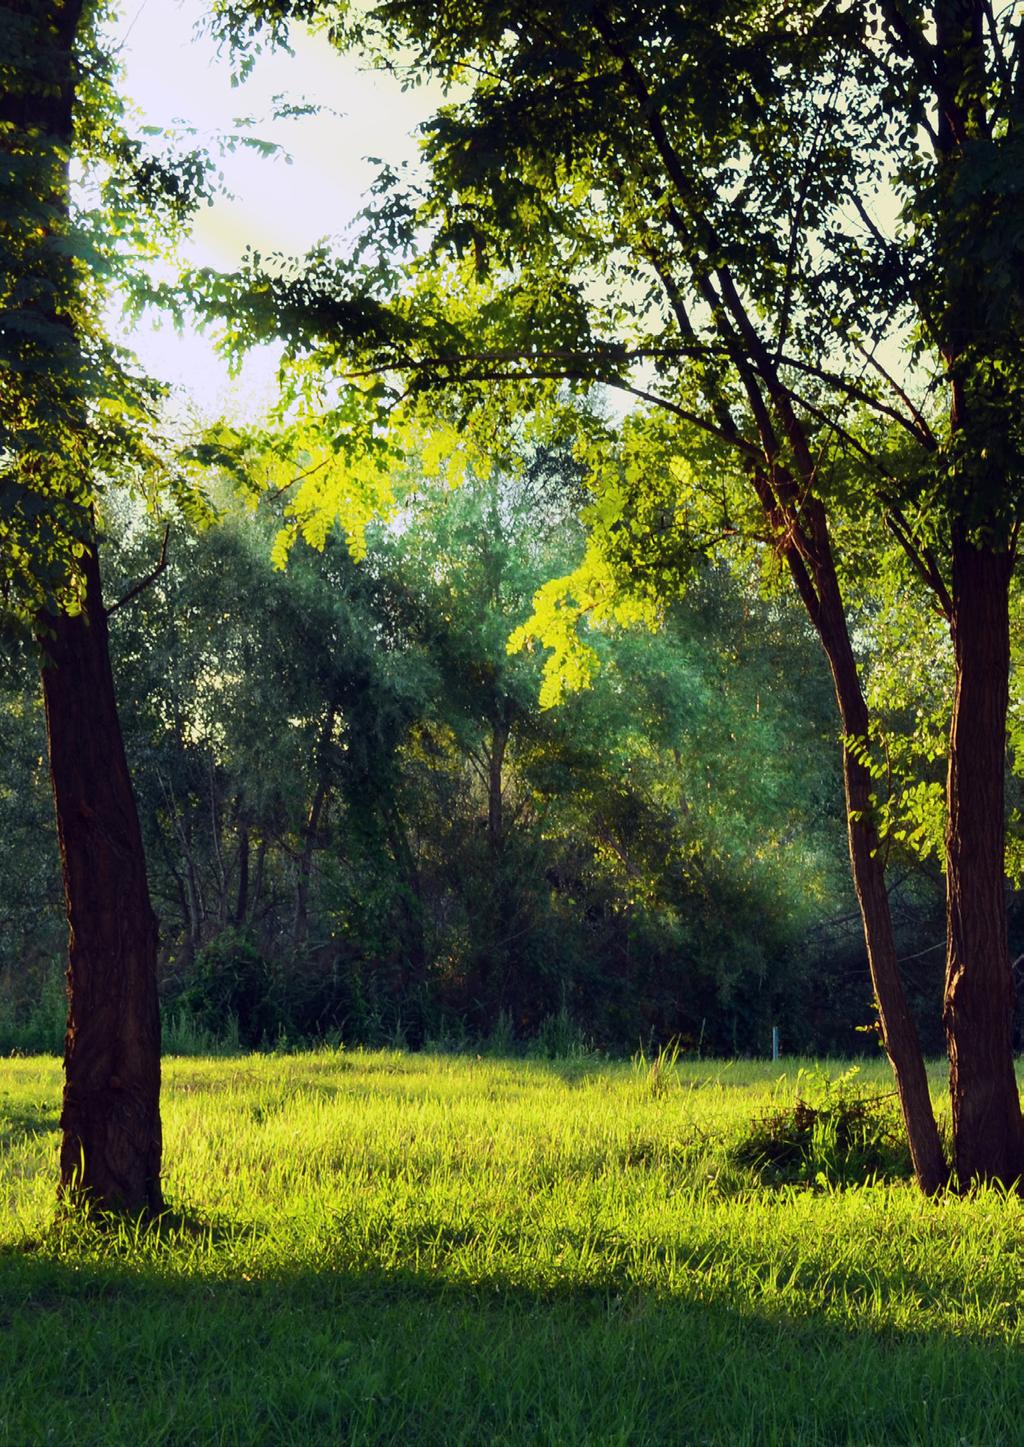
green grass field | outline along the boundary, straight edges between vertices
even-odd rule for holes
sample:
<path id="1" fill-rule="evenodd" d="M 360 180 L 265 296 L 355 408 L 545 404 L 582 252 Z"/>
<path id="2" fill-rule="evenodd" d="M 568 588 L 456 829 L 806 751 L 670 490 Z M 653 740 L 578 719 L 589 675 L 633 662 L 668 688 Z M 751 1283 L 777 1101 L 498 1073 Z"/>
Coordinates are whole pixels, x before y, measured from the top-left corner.
<path id="1" fill-rule="evenodd" d="M 59 1063 L 44 1058 L 0 1061 L 0 1443 L 151 1447 L 155 1444 L 332 1444 L 1019 1443 L 1024 1441 L 1024 1206 L 994 1193 L 928 1204 L 901 1178 L 842 1188 L 828 1183 L 768 1186 L 730 1153 L 755 1116 L 794 1100 L 799 1064 L 684 1063 L 661 1070 L 583 1060 L 545 1063 L 386 1053 L 334 1053 L 167 1061 L 165 1068 L 166 1191 L 184 1220 L 156 1231 L 53 1227 Z M 878 1092 L 891 1088 L 883 1065 L 866 1066 L 859 1079 Z"/>

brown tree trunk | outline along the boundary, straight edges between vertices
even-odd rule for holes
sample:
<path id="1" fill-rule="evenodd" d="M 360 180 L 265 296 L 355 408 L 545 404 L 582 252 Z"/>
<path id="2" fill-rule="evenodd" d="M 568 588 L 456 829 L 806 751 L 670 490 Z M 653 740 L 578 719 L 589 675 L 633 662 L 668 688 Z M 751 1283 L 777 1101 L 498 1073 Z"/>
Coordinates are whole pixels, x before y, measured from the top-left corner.
<path id="1" fill-rule="evenodd" d="M 1009 661 L 1008 593 L 1012 568 L 1012 553 L 974 547 L 961 524 L 953 525 L 953 633 L 955 664 L 955 685 L 948 772 L 947 867 L 947 964 L 944 1009 L 949 1058 L 956 1168 L 961 1186 L 992 1178 L 1010 1184 L 1024 1176 L 1024 1132 L 1012 1050 L 1014 992 L 1007 936 L 1004 859 L 1004 783 Z"/>
<path id="2" fill-rule="evenodd" d="M 99 1209 L 156 1210 L 160 1208 L 159 1019 L 156 989 L 156 923 L 148 895 L 140 828 L 124 755 L 112 681 L 95 543 L 86 516 L 79 573 L 87 593 L 79 613 L 40 611 L 37 615 L 51 770 L 69 926 L 69 1012 L 65 1051 L 66 1081 L 62 1116 L 61 1189 L 63 1197 L 88 1196 Z M 74 247 L 68 245 L 70 218 L 69 164 L 74 148 L 74 110 L 84 61 L 75 48 L 84 8 L 81 0 L 8 0 L 7 9 L 26 20 L 25 44 L 14 57 L 13 82 L 0 93 L 0 118 L 15 135 L 30 135 L 41 163 L 31 183 L 42 221 L 26 251 L 25 319 L 40 341 L 31 381 L 25 380 L 28 419 L 59 410 L 65 450 L 74 453 L 73 435 L 89 436 L 89 421 L 81 395 L 81 375 L 86 371 L 75 326 L 81 285 Z M 59 511 L 65 506 L 77 532 L 88 489 L 65 457 L 42 491 Z M 31 421 L 25 420 L 24 481 L 32 487 L 59 449 L 33 454 Z"/>
<path id="3" fill-rule="evenodd" d="M 506 851 L 504 807 L 504 768 L 510 733 L 509 710 L 507 702 L 492 723 L 490 747 L 488 751 L 488 821 L 487 834 L 490 865 L 489 938 L 485 946 L 491 972 L 500 975 L 494 1004 L 498 1011 L 509 1011 L 518 1025 L 529 1011 L 523 998 L 519 952 L 516 947 L 514 880 L 511 876 Z"/>
<path id="4" fill-rule="evenodd" d="M 889 899 L 878 835 L 872 817 L 872 779 L 866 766 L 844 744 L 843 771 L 851 871 L 862 918 L 869 968 L 879 1013 L 882 1042 L 893 1068 L 917 1182 L 926 1194 L 934 1194 L 947 1183 L 948 1170 L 935 1119 L 924 1060 L 915 1023 L 909 1009 L 898 965 Z M 867 736 L 868 714 L 857 680 L 855 693 L 841 695 L 838 680 L 836 689 L 846 737 L 862 739 Z"/>
<path id="5" fill-rule="evenodd" d="M 992 139 L 989 60 L 985 43 L 986 6 L 978 0 L 937 0 L 933 8 L 937 61 L 934 77 L 937 117 L 935 144 L 945 199 L 937 230 L 936 272 L 947 285 L 947 303 L 940 319 L 950 398 L 950 434 L 967 465 L 967 489 L 951 522 L 952 594 L 948 610 L 954 649 L 955 681 L 947 780 L 947 962 L 944 1004 L 957 1177 L 963 1189 L 978 1181 L 1019 1182 L 1024 1174 L 1024 1132 L 1012 1050 L 1014 991 L 1006 924 L 1004 785 L 1009 669 L 1009 592 L 1014 550 L 1009 537 L 1005 549 L 972 543 L 964 512 L 978 525 L 986 519 L 996 538 L 1006 527 L 995 500 L 1009 493 L 992 460 L 1010 451 L 1016 410 L 999 366 L 983 363 L 1013 336 L 993 337 L 991 309 L 977 285 L 985 270 L 984 210 L 976 194 L 964 201 L 956 178 L 975 165 L 970 152 Z"/>
<path id="6" fill-rule="evenodd" d="M 496 860 L 500 856 L 504 840 L 503 798 L 504 762 L 510 728 L 505 718 L 492 724 L 491 745 L 488 755 L 488 843 L 492 858 Z"/>
<path id="7" fill-rule="evenodd" d="M 844 733 L 843 772 L 851 872 L 860 910 L 870 973 L 879 1013 L 882 1041 L 893 1069 L 917 1182 L 926 1195 L 939 1191 L 948 1181 L 948 1170 L 937 1127 L 916 1025 L 909 1009 L 898 964 L 884 864 L 871 804 L 872 780 L 868 767 L 848 741 L 868 741 L 869 716 L 850 639 L 823 504 L 812 499 L 806 504 L 811 544 L 800 557 L 792 543 L 787 550 L 787 560 L 829 663 Z"/>
<path id="8" fill-rule="evenodd" d="M 328 784 L 322 779 L 317 786 L 304 827 L 302 849 L 297 866 L 293 941 L 296 948 L 302 947 L 306 942 L 308 934 L 308 911 L 313 859 L 319 835 L 322 814 L 330 792 Z"/>
<path id="9" fill-rule="evenodd" d="M 261 832 L 259 844 L 257 848 L 255 873 L 251 899 L 251 910 L 255 913 L 261 899 L 262 895 L 267 847 L 267 841 L 265 832 Z"/>
<path id="10" fill-rule="evenodd" d="M 398 806 L 393 799 L 382 805 L 381 812 L 389 847 L 402 878 L 401 908 L 402 916 L 402 961 L 398 981 L 398 1005 L 407 1007 L 404 1025 L 407 1042 L 414 1048 L 421 1048 L 425 1033 L 422 1015 L 423 992 L 428 973 L 428 964 L 424 925 L 421 878 L 419 864 Z"/>
<path id="11" fill-rule="evenodd" d="M 82 561 L 87 594 L 80 614 L 39 615 L 38 632 L 45 659 L 42 671 L 52 780 L 69 925 L 68 1013 L 59 1187 L 64 1198 L 86 1198 L 102 1211 L 157 1212 L 161 1209 L 160 1028 L 156 972 L 157 922 L 150 903 L 140 828 L 117 713 L 97 552 L 92 545 Z"/>
<path id="12" fill-rule="evenodd" d="M 779 375 L 778 364 L 762 341 L 727 267 L 716 268 L 717 292 L 706 273 L 694 276 L 736 366 L 764 452 L 764 462 L 751 470 L 752 486 L 828 660 L 844 731 L 843 766 L 851 871 L 861 914 L 870 972 L 879 1013 L 883 1044 L 892 1063 L 917 1182 L 928 1195 L 938 1191 L 949 1177 L 938 1132 L 916 1026 L 908 1008 L 897 961 L 890 908 L 877 832 L 872 818 L 870 773 L 849 745 L 854 739 L 867 743 L 869 717 L 849 633 L 824 504 L 815 493 L 818 459 Z M 740 434 L 726 403 L 720 396 L 716 401 L 718 423 L 727 437 L 739 440 Z M 783 451 L 775 424 L 780 424 L 797 476 L 780 461 Z M 684 310 L 679 315 L 684 334 L 691 328 Z"/>

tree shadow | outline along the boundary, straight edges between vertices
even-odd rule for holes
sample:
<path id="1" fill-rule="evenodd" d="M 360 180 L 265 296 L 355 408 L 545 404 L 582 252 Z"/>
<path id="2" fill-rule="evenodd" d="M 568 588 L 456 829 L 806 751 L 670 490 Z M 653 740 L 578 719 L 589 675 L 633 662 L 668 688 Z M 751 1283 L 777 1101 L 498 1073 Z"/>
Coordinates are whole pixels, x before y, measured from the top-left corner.
<path id="1" fill-rule="evenodd" d="M 253 1255 L 190 1251 L 190 1242 L 231 1226 L 185 1216 L 153 1226 L 145 1255 L 94 1242 L 92 1252 L 60 1253 L 49 1240 L 35 1250 L 0 1251 L 0 1443 L 75 1442 L 77 1446 L 314 1443 L 561 1444 L 663 1443 L 1009 1443 L 1019 1441 L 1024 1386 L 1019 1345 L 939 1330 L 851 1329 L 826 1310 L 786 1311 L 766 1295 L 756 1306 L 716 1292 L 706 1256 L 673 1294 L 645 1289 L 616 1273 L 585 1287 L 554 1283 L 542 1291 L 499 1276 L 458 1283 L 425 1267 L 269 1268 Z M 838 1275 L 832 1285 L 838 1296 L 855 1293 L 863 1283 Z"/>

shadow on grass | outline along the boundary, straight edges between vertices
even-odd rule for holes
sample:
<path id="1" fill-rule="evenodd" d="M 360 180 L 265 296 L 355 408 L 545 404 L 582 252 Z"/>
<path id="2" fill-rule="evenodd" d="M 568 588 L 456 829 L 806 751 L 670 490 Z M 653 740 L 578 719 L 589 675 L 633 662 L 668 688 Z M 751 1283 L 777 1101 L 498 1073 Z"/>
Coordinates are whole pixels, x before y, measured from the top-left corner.
<path id="1" fill-rule="evenodd" d="M 189 1257 L 190 1233 L 210 1235 L 202 1222 L 164 1223 L 169 1254 L 156 1251 L 146 1261 L 41 1250 L 0 1252 L 0 1444 L 75 1442 L 76 1447 L 207 1444 L 459 1444 L 764 1443 L 1009 1443 L 1019 1441 L 1024 1395 L 1019 1348 L 944 1333 L 850 1330 L 818 1312 L 799 1315 L 717 1299 L 696 1271 L 690 1294 L 659 1296 L 621 1280 L 578 1289 L 532 1290 L 509 1281 L 454 1285 L 423 1270 L 337 1269 L 253 1272 L 216 1255 Z"/>
<path id="2" fill-rule="evenodd" d="M 0 1150 L 7 1150 L 25 1138 L 32 1138 L 54 1133 L 58 1127 L 60 1108 L 49 1104 L 29 1107 L 2 1102 L 0 1106 Z"/>

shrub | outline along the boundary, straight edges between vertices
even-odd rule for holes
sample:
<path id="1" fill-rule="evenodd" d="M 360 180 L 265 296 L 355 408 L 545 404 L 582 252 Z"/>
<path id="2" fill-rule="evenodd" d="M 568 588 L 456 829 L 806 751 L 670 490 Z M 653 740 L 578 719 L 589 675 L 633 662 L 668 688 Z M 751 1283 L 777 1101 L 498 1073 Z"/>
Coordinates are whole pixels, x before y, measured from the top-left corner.
<path id="1" fill-rule="evenodd" d="M 762 1183 L 770 1185 L 790 1184 L 851 1185 L 880 1178 L 905 1177 L 911 1175 L 911 1160 L 894 1092 L 883 1095 L 866 1093 L 854 1083 L 858 1067 L 853 1067 L 834 1081 L 817 1074 L 804 1077 L 804 1090 L 791 1106 L 761 1114 L 729 1154 L 734 1163 L 752 1168 Z"/>
<path id="2" fill-rule="evenodd" d="M 222 1040 L 236 1027 L 242 1047 L 255 1048 L 265 1041 L 272 1042 L 290 1025 L 275 975 L 269 962 L 250 938 L 242 931 L 231 929 L 222 932 L 198 953 L 188 983 L 176 1003 L 196 1029 Z"/>
<path id="3" fill-rule="evenodd" d="M 564 1001 L 558 1011 L 543 1018 L 536 1035 L 529 1044 L 526 1052 L 529 1057 L 553 1060 L 569 1060 L 589 1057 L 594 1052 L 591 1043 L 580 1029 Z"/>

